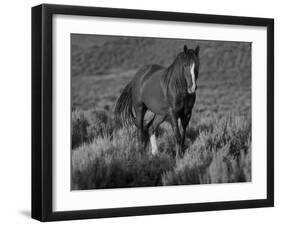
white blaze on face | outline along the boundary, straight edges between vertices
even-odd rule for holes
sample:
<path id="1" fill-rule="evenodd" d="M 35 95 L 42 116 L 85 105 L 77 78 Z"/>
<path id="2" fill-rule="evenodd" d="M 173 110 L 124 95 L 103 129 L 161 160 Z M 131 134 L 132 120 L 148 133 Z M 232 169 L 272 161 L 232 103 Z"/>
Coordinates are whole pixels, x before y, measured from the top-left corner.
<path id="1" fill-rule="evenodd" d="M 156 138 L 155 134 L 152 134 L 150 138 L 151 145 L 152 151 L 152 155 L 154 155 L 158 153 L 157 143 L 156 142 Z"/>
<path id="2" fill-rule="evenodd" d="M 190 68 L 190 70 L 192 81 L 192 87 L 188 90 L 190 93 L 194 93 L 196 88 L 195 74 L 194 70 L 195 66 L 195 63 L 193 62 Z"/>

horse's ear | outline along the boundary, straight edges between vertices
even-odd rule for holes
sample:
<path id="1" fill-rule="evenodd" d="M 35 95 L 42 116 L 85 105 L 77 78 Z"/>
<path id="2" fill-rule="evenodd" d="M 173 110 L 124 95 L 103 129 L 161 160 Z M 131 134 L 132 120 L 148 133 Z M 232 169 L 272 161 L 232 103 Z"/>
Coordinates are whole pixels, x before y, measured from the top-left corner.
<path id="1" fill-rule="evenodd" d="M 195 53 L 198 57 L 199 53 L 200 48 L 198 44 L 195 50 Z"/>
<path id="2" fill-rule="evenodd" d="M 185 44 L 184 47 L 184 53 L 187 54 L 188 48 Z"/>

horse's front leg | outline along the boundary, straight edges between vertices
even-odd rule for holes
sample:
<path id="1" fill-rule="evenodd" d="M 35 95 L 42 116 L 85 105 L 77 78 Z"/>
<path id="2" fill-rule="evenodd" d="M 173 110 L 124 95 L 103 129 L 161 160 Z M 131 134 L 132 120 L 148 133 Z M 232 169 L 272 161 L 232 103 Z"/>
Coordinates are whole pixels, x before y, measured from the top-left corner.
<path id="1" fill-rule="evenodd" d="M 179 118 L 181 118 L 181 123 L 183 131 L 181 145 L 182 150 L 184 150 L 184 145 L 185 141 L 186 131 L 188 125 L 191 117 L 191 112 L 186 115 L 183 115 Z"/>
<path id="2" fill-rule="evenodd" d="M 171 123 L 174 133 L 176 142 L 176 158 L 179 158 L 181 155 L 182 154 L 181 141 L 182 140 L 178 124 L 178 117 L 176 113 L 171 109 L 170 111 L 170 115 Z"/>

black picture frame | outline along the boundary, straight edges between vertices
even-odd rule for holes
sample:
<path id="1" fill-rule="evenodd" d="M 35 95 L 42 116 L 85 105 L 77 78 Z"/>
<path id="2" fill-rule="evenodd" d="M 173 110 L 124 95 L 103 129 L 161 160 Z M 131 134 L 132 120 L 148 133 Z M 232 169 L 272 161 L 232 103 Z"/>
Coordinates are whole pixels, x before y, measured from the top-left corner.
<path id="1" fill-rule="evenodd" d="M 32 218 L 42 221 L 50 221 L 95 218 L 115 217 L 143 215 L 203 211 L 236 209 L 266 207 L 274 206 L 274 19 L 230 16 L 207 15 L 171 12 L 151 11 L 124 9 L 58 5 L 43 4 L 32 8 Z M 267 198 L 263 199 L 251 200 L 201 203 L 189 204 L 177 204 L 153 206 L 84 210 L 79 210 L 56 212 L 52 211 L 52 188 L 53 184 L 52 177 L 52 126 L 53 120 L 52 113 L 53 109 L 52 60 L 52 19 L 54 14 L 93 16 L 103 17 L 141 19 L 171 21 L 236 25 L 258 26 L 267 28 Z"/>

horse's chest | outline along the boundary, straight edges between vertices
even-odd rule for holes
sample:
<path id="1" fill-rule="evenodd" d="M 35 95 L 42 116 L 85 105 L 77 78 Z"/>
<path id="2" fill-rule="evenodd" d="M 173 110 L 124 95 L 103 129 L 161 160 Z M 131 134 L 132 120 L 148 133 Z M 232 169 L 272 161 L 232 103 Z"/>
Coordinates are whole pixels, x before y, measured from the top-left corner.
<path id="1" fill-rule="evenodd" d="M 185 115 L 186 114 L 191 111 L 194 105 L 196 96 L 194 95 L 182 95 L 178 97 L 176 102 L 176 106 L 175 107 L 177 111 L 184 111 Z"/>

